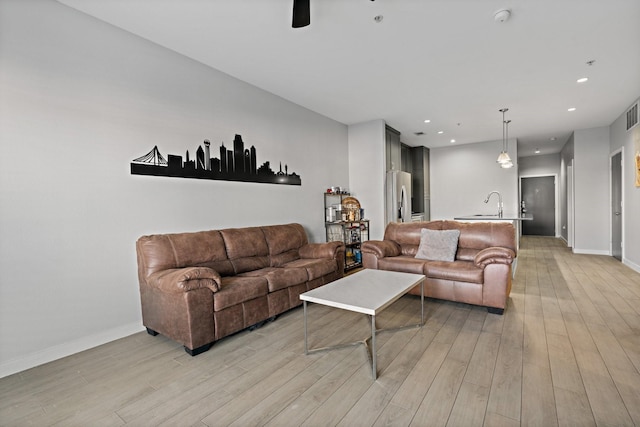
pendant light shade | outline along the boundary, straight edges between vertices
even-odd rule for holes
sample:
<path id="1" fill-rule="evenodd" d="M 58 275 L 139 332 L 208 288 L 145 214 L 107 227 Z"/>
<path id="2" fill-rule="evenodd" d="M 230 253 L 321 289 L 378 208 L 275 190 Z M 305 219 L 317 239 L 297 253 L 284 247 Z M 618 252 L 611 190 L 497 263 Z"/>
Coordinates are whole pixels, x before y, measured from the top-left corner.
<path id="1" fill-rule="evenodd" d="M 499 155 L 497 159 L 497 162 L 501 164 L 503 164 L 507 162 L 510 162 L 511 160 L 508 154 L 504 151 L 502 151 Z"/>
<path id="2" fill-rule="evenodd" d="M 513 163 L 508 153 L 508 125 L 510 122 L 510 120 L 506 121 L 505 118 L 505 114 L 508 110 L 508 108 L 504 108 L 499 110 L 503 114 L 502 127 L 503 132 L 502 139 L 503 147 L 496 161 L 502 168 L 509 168 L 513 167 Z"/>

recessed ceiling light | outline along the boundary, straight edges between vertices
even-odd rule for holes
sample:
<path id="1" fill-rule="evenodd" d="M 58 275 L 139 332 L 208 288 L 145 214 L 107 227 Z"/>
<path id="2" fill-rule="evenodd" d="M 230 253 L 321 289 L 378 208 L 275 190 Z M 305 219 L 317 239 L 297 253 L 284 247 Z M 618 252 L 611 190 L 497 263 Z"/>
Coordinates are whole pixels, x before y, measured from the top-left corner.
<path id="1" fill-rule="evenodd" d="M 429 123 L 432 121 L 430 119 L 426 119 L 425 118 L 424 123 Z"/>
<path id="2" fill-rule="evenodd" d="M 441 130 L 436 133 L 440 134 L 443 134 L 445 132 Z"/>
<path id="3" fill-rule="evenodd" d="M 538 148 L 535 149 L 535 154 L 539 154 L 540 153 L 540 149 Z"/>
<path id="4" fill-rule="evenodd" d="M 555 141 L 558 139 L 555 137 L 550 137 L 549 140 L 551 141 Z"/>
<path id="5" fill-rule="evenodd" d="M 576 110 L 576 109 L 575 107 L 571 107 L 566 111 L 572 112 Z"/>
<path id="6" fill-rule="evenodd" d="M 451 139 L 450 142 L 450 143 L 454 143 L 457 141 L 455 139 Z"/>
<path id="7" fill-rule="evenodd" d="M 577 81 L 577 83 L 583 83 L 588 81 L 588 78 L 586 77 L 582 77 L 584 78 L 579 78 Z"/>

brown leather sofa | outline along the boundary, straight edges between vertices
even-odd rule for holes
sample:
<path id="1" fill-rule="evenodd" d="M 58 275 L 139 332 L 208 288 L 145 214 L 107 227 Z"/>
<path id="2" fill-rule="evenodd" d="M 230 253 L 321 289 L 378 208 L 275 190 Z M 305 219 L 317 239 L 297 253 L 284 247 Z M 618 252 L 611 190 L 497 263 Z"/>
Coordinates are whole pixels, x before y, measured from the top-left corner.
<path id="1" fill-rule="evenodd" d="M 517 255 L 515 229 L 511 223 L 485 222 L 429 221 L 431 222 L 388 223 L 382 241 L 367 241 L 362 244 L 363 267 L 368 268 L 425 274 L 425 296 L 440 299 L 477 305 L 486 306 L 491 313 L 502 314 L 511 289 L 512 263 Z M 433 261 L 415 258 L 421 239 L 422 228 L 433 230 L 461 230 L 454 261 Z M 416 287 L 409 292 L 420 296 L 420 288 Z"/>
<path id="2" fill-rule="evenodd" d="M 187 352 L 194 356 L 209 349 L 214 342 L 236 332 L 260 323 L 301 304 L 299 294 L 342 277 L 344 273 L 344 244 L 340 242 L 320 243 L 309 243 L 306 233 L 300 223 L 257 227 L 239 228 L 185 233 L 143 236 L 137 240 L 136 245 L 143 323 L 150 335 L 162 334 L 182 344 Z"/>

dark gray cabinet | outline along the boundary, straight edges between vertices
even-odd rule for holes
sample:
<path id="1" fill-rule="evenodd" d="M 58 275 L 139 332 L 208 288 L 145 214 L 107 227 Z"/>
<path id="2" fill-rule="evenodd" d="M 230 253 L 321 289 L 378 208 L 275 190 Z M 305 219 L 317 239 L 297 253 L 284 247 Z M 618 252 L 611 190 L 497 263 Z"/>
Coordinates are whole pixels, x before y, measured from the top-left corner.
<path id="1" fill-rule="evenodd" d="M 411 152 L 412 148 L 409 146 L 401 143 L 401 170 L 408 173 L 413 174 L 412 154 Z"/>
<path id="2" fill-rule="evenodd" d="M 385 135 L 385 147 L 386 151 L 385 155 L 386 161 L 386 170 L 401 170 L 402 165 L 401 162 L 401 151 L 400 132 L 387 125 L 386 124 Z"/>
<path id="3" fill-rule="evenodd" d="M 429 149 L 423 146 L 411 148 L 412 178 L 412 210 L 415 212 L 424 213 L 424 220 L 430 220 L 430 190 L 429 167 Z"/>

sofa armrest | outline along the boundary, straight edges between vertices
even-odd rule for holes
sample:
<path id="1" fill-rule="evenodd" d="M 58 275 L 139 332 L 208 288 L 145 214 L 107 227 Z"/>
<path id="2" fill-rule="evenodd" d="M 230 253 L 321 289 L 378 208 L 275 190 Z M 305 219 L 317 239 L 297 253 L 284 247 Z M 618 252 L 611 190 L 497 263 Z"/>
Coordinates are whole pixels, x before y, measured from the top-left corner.
<path id="1" fill-rule="evenodd" d="M 162 270 L 151 274 L 147 279 L 148 285 L 162 291 L 172 293 L 180 293 L 202 288 L 208 288 L 213 292 L 220 290 L 221 279 L 220 275 L 215 270 L 205 267 L 187 267 L 182 268 Z"/>
<path id="2" fill-rule="evenodd" d="M 511 265 L 515 256 L 515 252 L 511 249 L 500 247 L 490 247 L 482 250 L 476 254 L 474 258 L 474 262 L 475 266 L 483 268 L 489 264 L 504 264 Z"/>
<path id="3" fill-rule="evenodd" d="M 361 250 L 364 254 L 365 253 L 373 254 L 376 258 L 380 258 L 398 256 L 401 254 L 401 248 L 396 242 L 388 240 L 370 240 L 362 243 Z"/>
<path id="4" fill-rule="evenodd" d="M 299 250 L 299 254 L 301 258 L 312 259 L 324 258 L 333 259 L 337 259 L 344 251 L 344 242 L 335 241 L 334 242 L 318 243 L 309 243 L 303 246 Z"/>

